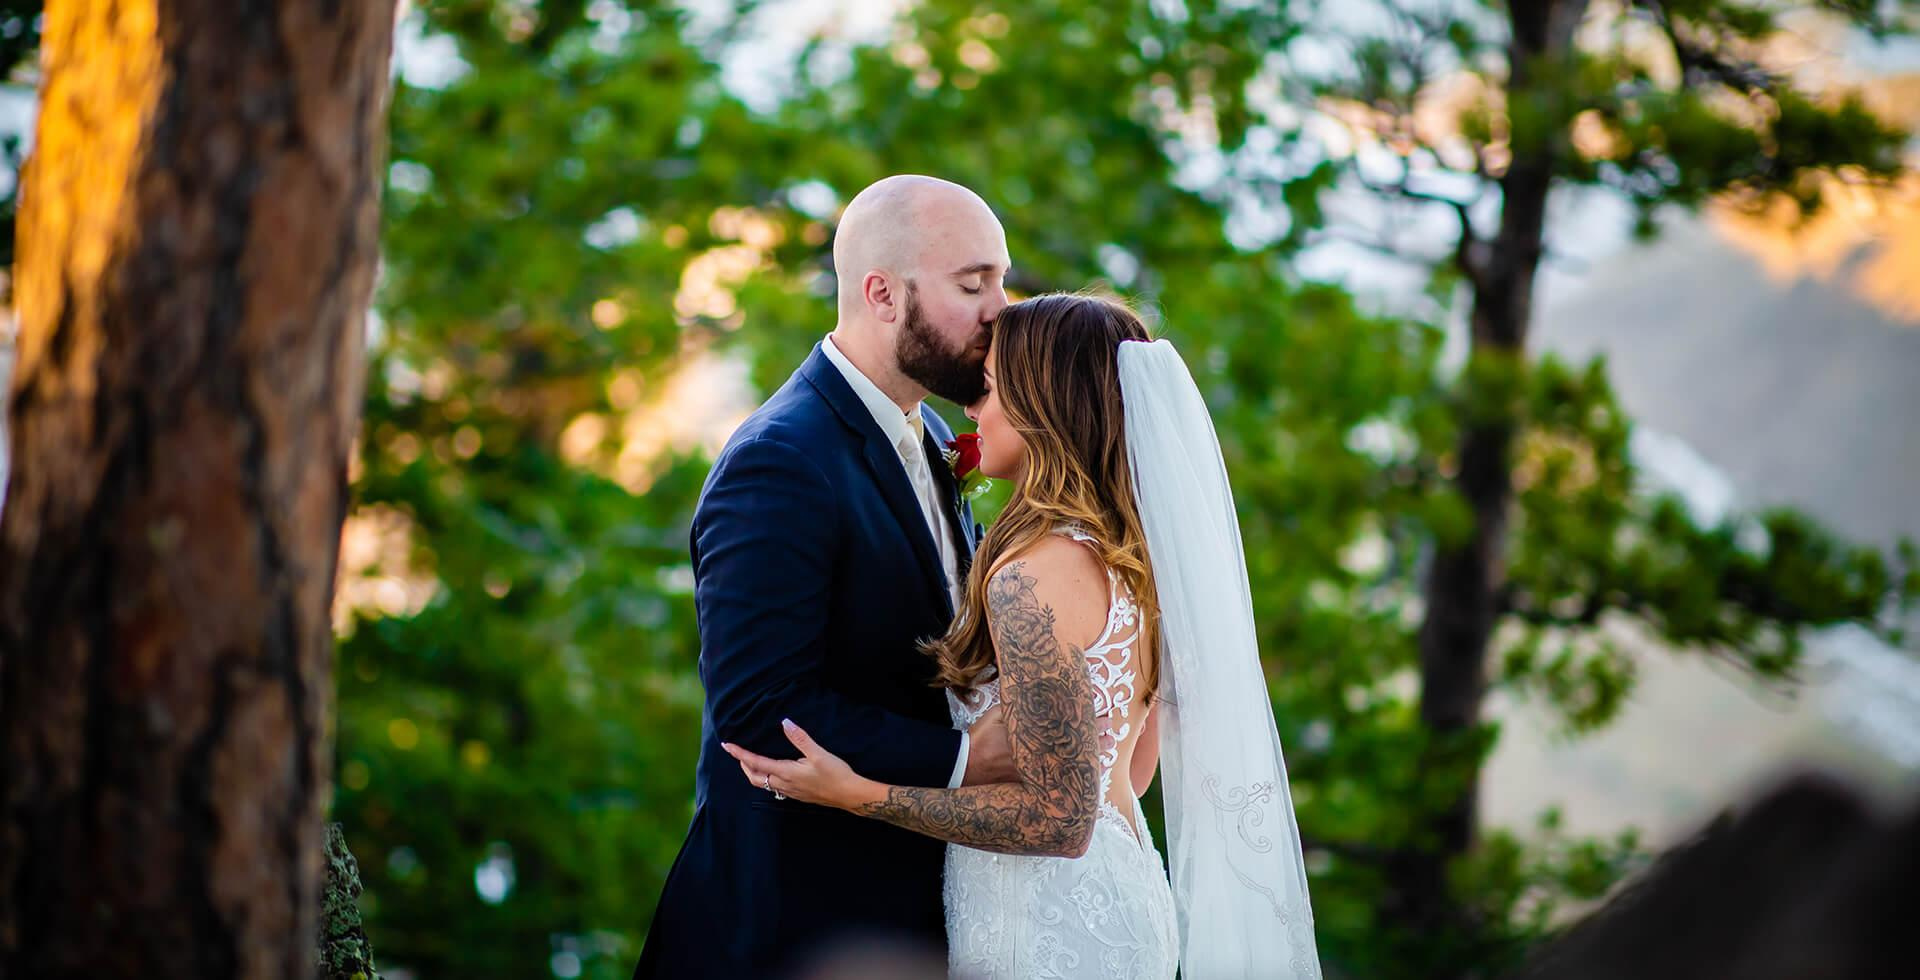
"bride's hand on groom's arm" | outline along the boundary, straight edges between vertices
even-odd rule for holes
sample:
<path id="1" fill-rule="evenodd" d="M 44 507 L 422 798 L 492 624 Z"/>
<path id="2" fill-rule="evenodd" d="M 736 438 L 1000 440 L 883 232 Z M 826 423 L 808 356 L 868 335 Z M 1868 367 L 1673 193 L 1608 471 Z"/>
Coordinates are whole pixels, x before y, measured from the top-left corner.
<path id="1" fill-rule="evenodd" d="M 722 742 L 722 747 L 740 764 L 743 774 L 752 785 L 806 802 L 851 810 L 886 797 L 886 785 L 856 774 L 844 760 L 819 745 L 805 731 L 788 719 L 781 724 L 787 737 L 802 754 L 799 760 L 779 760 L 759 755 L 731 743 Z M 980 717 L 969 731 L 970 741 L 969 757 L 963 786 L 1018 782 L 1008 738 L 1004 705 L 997 705 Z"/>
<path id="2" fill-rule="evenodd" d="M 802 729 L 789 719 L 783 719 L 782 727 L 787 737 L 802 754 L 799 760 L 780 760 L 761 756 L 731 743 L 721 742 L 722 746 L 740 765 L 744 776 L 754 786 L 805 802 L 845 809 L 851 809 L 885 797 L 884 785 L 856 774 L 845 761 L 819 745 Z"/>

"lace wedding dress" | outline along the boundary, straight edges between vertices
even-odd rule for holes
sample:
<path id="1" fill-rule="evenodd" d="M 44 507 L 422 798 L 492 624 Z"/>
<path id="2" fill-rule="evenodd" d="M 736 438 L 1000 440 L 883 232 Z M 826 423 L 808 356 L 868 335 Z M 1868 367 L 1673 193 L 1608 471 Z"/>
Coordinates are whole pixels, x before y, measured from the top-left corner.
<path id="1" fill-rule="evenodd" d="M 950 843 L 946 856 L 944 888 L 950 974 L 962 980 L 1046 978 L 1173 978 L 1177 966 L 1178 940 L 1173 897 L 1161 856 L 1152 839 L 1137 799 L 1123 785 L 1113 799 L 1112 773 L 1135 726 L 1136 677 L 1133 646 L 1139 630 L 1138 611 L 1123 581 L 1109 568 L 1110 601 L 1105 629 L 1098 641 L 1085 651 L 1100 729 L 1100 811 L 1087 853 L 1077 858 L 1003 855 Z M 950 710 L 956 727 L 965 729 L 999 701 L 998 680 L 988 680 L 962 698 L 948 692 Z M 1093 539 L 1070 527 L 1059 532 L 1086 543 Z"/>

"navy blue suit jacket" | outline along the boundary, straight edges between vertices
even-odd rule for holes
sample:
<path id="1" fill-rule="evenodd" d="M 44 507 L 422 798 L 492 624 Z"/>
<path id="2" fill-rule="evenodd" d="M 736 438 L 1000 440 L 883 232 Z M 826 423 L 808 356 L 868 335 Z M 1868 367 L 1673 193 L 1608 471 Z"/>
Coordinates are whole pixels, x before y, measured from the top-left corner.
<path id="1" fill-rule="evenodd" d="M 897 452 L 843 376 L 817 345 L 800 370 L 733 434 L 710 473 L 693 522 L 691 545 L 701 646 L 699 669 L 706 694 L 692 825 L 666 883 L 635 977 L 777 977 L 831 946 L 882 937 L 944 949 L 941 885 L 945 843 L 840 811 L 773 797 L 748 783 L 720 740 L 783 759 L 798 757 L 779 725 L 789 717 L 862 775 L 891 784 L 945 787 L 960 749 L 932 663 L 915 644 L 945 632 L 953 614 L 935 544 Z M 966 568 L 979 532 L 938 452 L 952 433 L 934 412 L 926 411 L 927 451 Z"/>

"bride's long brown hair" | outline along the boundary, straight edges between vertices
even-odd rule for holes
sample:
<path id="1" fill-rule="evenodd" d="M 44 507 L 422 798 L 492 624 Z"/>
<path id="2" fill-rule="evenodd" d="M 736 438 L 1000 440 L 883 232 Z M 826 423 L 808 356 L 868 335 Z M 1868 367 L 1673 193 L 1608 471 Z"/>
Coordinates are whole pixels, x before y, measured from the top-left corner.
<path id="1" fill-rule="evenodd" d="M 1158 678 L 1156 594 L 1129 469 L 1117 362 L 1120 343 L 1152 339 L 1137 314 L 1116 300 L 1086 294 L 1045 294 L 1005 307 L 992 328 L 998 399 L 1009 423 L 1020 433 L 1026 448 L 1024 476 L 978 550 L 968 578 L 965 601 L 948 634 L 923 645 L 939 662 L 937 685 L 965 689 L 990 676 L 997 663 L 985 609 L 986 579 L 1007 559 L 1018 556 L 1061 525 L 1073 525 L 1092 537 L 1100 558 L 1131 590 L 1140 609 L 1135 668 L 1141 704 L 1151 702 Z"/>

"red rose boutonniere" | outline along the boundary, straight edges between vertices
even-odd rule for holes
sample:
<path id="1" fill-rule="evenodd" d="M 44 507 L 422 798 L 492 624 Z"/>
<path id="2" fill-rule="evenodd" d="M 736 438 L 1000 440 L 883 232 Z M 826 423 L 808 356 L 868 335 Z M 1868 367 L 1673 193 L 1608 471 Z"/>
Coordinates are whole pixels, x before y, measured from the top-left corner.
<path id="1" fill-rule="evenodd" d="M 963 433 L 946 442 L 946 449 L 943 455 L 952 472 L 963 499 L 970 500 L 985 492 L 991 485 L 991 481 L 978 469 L 981 457 L 979 433 Z"/>

